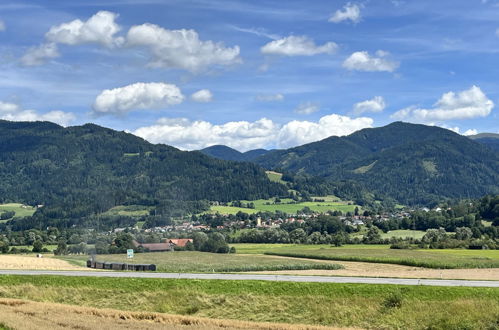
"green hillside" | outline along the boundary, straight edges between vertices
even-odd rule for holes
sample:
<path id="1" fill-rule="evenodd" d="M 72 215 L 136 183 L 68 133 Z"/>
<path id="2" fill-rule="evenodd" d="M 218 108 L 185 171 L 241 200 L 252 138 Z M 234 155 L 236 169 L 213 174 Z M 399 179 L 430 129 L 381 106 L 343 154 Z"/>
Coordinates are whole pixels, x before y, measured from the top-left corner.
<path id="1" fill-rule="evenodd" d="M 430 203 L 443 198 L 463 198 L 478 197 L 488 193 L 499 193 L 499 154 L 479 143 L 448 130 L 437 127 L 396 122 L 384 127 L 362 130 L 345 137 L 331 137 L 324 140 L 285 150 L 274 151 L 256 159 L 255 162 L 269 169 L 277 169 L 295 173 L 322 177 L 331 182 L 353 181 L 378 195 L 392 198 L 404 204 Z"/>
<path id="2" fill-rule="evenodd" d="M 196 201 L 207 200 L 230 201 L 236 199 L 257 199 L 286 194 L 285 187 L 269 180 L 262 169 L 250 163 L 238 163 L 214 159 L 197 152 L 184 152 L 166 145 L 154 145 L 134 135 L 89 124 L 66 128 L 47 122 L 16 122 L 0 121 L 0 203 L 19 202 L 29 205 L 46 205 L 34 215 L 50 220 L 49 224 L 62 225 L 71 222 L 79 223 L 79 219 L 106 211 L 118 205 L 130 205 L 163 206 L 163 210 L 174 208 L 194 212 L 203 207 Z M 166 201 L 182 201 L 173 204 Z"/>

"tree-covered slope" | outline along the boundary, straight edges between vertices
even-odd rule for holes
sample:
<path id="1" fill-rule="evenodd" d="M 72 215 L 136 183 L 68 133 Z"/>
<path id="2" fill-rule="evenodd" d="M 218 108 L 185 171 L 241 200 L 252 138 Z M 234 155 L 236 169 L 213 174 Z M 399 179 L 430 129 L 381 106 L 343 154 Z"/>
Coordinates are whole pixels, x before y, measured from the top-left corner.
<path id="1" fill-rule="evenodd" d="M 81 209 L 81 216 L 88 212 L 102 212 L 116 205 L 136 203 L 150 205 L 167 200 L 189 201 L 206 200 L 230 201 L 236 199 L 248 199 L 263 198 L 286 193 L 281 185 L 270 182 L 261 168 L 253 164 L 232 162 L 214 159 L 197 152 L 185 152 L 166 145 L 153 145 L 142 139 L 131 134 L 116 131 L 91 124 L 65 128 L 46 122 L 36 122 L 32 123 L 0 121 L 0 202 L 16 201 L 29 204 L 60 205 L 72 210 L 72 217 Z"/>
<path id="2" fill-rule="evenodd" d="M 361 130 L 345 137 L 331 137 L 324 140 L 291 149 L 275 151 L 258 158 L 256 162 L 268 168 L 324 177 L 330 181 L 354 180 L 379 196 L 387 196 L 404 203 L 427 203 L 445 197 L 453 198 L 472 197 L 499 192 L 499 154 L 478 143 L 451 131 L 436 127 L 395 122 L 385 127 Z"/>

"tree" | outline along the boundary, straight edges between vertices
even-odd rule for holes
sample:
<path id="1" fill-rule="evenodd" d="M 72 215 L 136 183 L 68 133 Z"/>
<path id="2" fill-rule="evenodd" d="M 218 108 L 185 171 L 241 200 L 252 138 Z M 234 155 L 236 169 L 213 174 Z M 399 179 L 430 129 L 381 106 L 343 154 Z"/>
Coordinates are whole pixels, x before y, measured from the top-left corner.
<path id="1" fill-rule="evenodd" d="M 380 242 L 381 241 L 381 237 L 380 230 L 374 225 L 370 227 L 367 233 L 364 237 L 364 242 L 367 243 L 375 244 Z"/>
<path id="2" fill-rule="evenodd" d="M 54 251 L 54 255 L 64 255 L 68 254 L 68 251 L 66 241 L 62 240 L 58 242 L 58 246 L 57 247 Z M 97 246 L 96 247 L 97 249 Z"/>
<path id="3" fill-rule="evenodd" d="M 43 247 L 43 243 L 39 240 L 36 240 L 33 244 L 33 246 L 32 251 L 36 253 L 42 252 Z"/>
<path id="4" fill-rule="evenodd" d="M 198 251 L 200 251 L 202 246 L 208 241 L 208 236 L 206 233 L 202 232 L 197 232 L 193 234 L 193 241 L 194 249 Z"/>
<path id="5" fill-rule="evenodd" d="M 455 233 L 455 238 L 459 240 L 468 240 L 472 238 L 473 236 L 473 232 L 470 228 L 466 227 L 457 227 Z"/>

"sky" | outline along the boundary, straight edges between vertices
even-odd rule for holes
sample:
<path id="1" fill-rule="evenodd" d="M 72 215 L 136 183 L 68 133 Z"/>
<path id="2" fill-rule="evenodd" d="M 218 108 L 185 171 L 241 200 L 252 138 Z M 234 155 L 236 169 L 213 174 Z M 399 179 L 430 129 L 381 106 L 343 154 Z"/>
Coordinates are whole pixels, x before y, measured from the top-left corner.
<path id="1" fill-rule="evenodd" d="M 379 127 L 397 121 L 437 125 L 465 135 L 487 132 L 499 133 L 499 78 L 499 0 L 366 0 L 362 1 L 234 0 L 1 0 L 0 8 L 0 119 L 19 121 L 47 120 L 66 126 L 92 123 L 132 133 L 154 143 L 164 143 L 186 150 L 194 150 L 221 143 L 242 151 L 260 148 L 287 148 L 320 140 L 333 135 L 342 136 L 367 127 Z"/>

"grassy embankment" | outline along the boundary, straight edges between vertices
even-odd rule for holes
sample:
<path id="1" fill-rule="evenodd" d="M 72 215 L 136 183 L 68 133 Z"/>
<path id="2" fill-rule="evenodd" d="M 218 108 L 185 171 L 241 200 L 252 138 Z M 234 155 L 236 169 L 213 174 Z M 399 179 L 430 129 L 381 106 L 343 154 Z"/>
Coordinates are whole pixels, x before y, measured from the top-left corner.
<path id="1" fill-rule="evenodd" d="M 328 263 L 318 261 L 280 258 L 271 256 L 257 255 L 220 254 L 190 251 L 177 251 L 175 252 L 136 253 L 133 259 L 127 259 L 125 255 L 111 254 L 113 255 L 98 255 L 96 260 L 108 262 L 122 262 L 144 264 L 157 264 L 157 271 L 166 272 L 236 272 L 259 271 L 296 270 L 308 270 L 312 269 L 333 270 L 342 268 L 342 266 L 330 262 Z M 76 265 L 85 266 L 88 256 L 66 256 L 60 258 Z"/>
<path id="2" fill-rule="evenodd" d="M 314 283 L 248 281 L 172 280 L 111 278 L 92 278 L 37 276 L 1 276 L 0 281 L 0 297 L 59 303 L 102 308 L 111 308 L 130 311 L 159 312 L 212 318 L 272 322 L 294 323 L 378 329 L 496 329 L 499 323 L 499 290 L 489 288 L 440 287 Z"/>
<path id="3" fill-rule="evenodd" d="M 325 245 L 320 246 L 316 245 L 271 245 L 263 246 L 255 245 L 233 244 L 239 252 L 250 251 L 271 255 L 320 260 L 352 261 L 363 262 L 396 264 L 410 266 L 430 268 L 446 269 L 469 268 L 499 268 L 499 250 L 463 250 L 457 249 L 435 250 L 404 250 L 390 249 L 388 245 L 348 245 L 340 247 L 333 247 Z"/>

